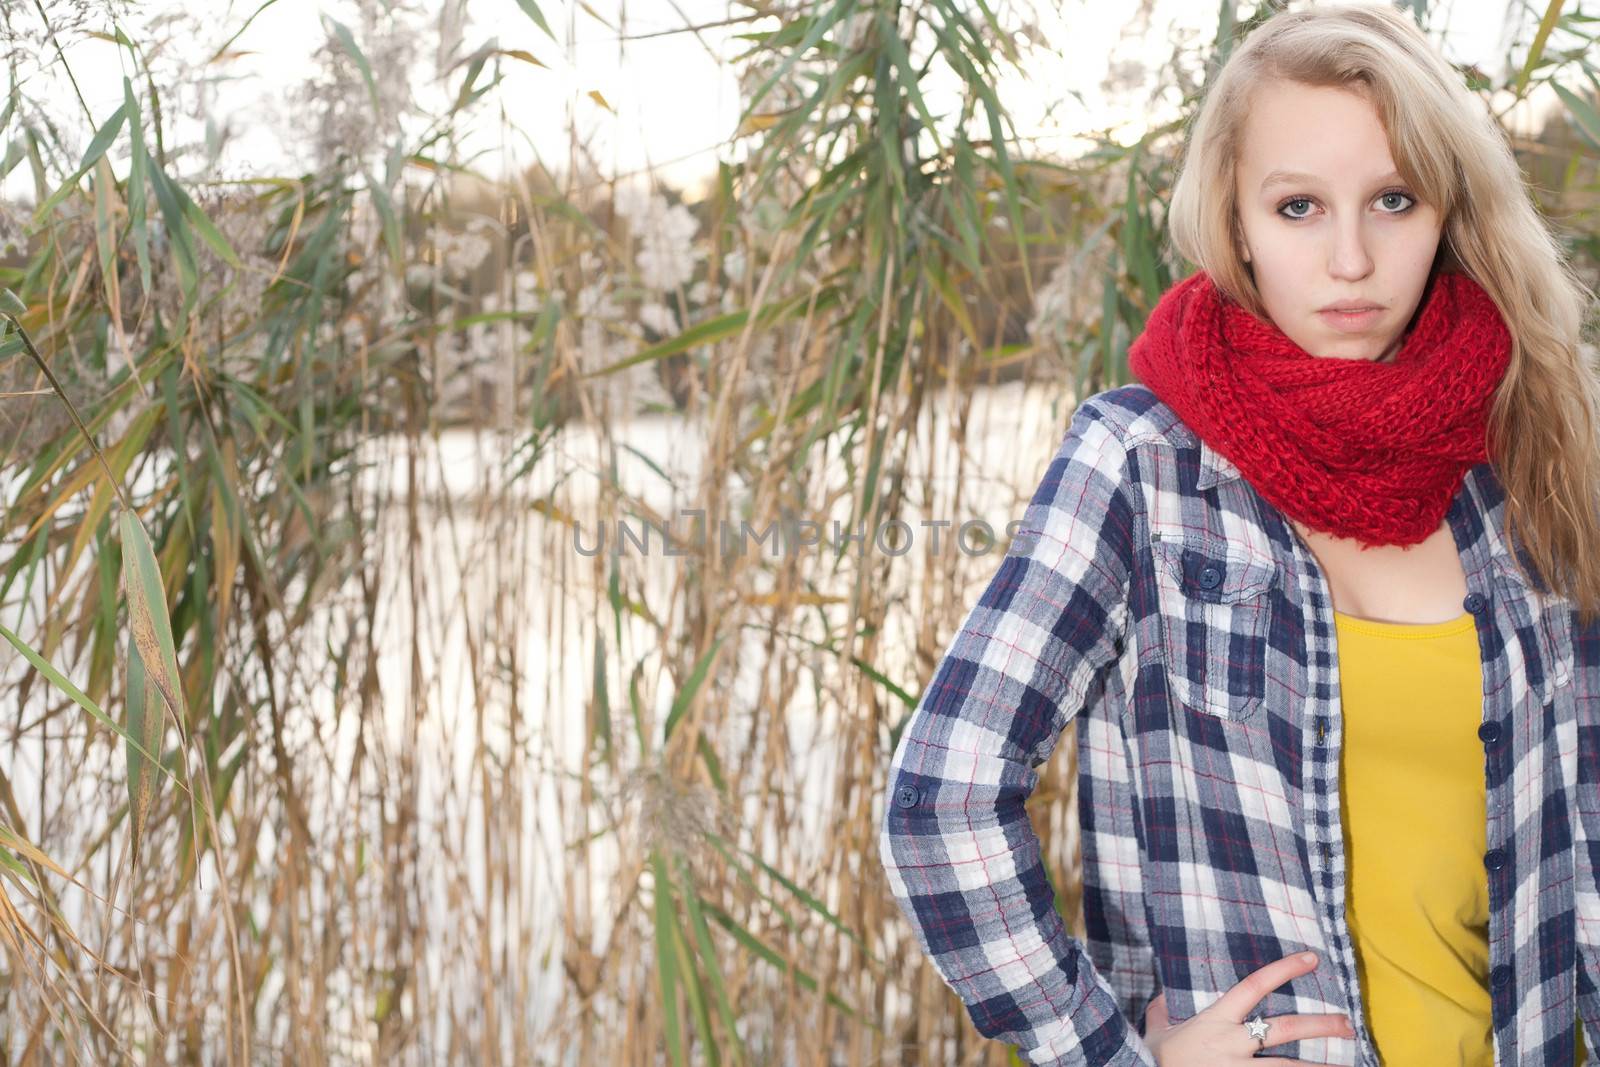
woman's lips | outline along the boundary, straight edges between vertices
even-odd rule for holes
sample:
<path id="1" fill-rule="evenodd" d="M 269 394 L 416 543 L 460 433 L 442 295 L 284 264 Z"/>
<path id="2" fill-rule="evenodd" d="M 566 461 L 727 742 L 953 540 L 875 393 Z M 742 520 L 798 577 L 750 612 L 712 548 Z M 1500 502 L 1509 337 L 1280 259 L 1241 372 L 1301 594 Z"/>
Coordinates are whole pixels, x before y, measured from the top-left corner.
<path id="1" fill-rule="evenodd" d="M 1317 312 L 1328 325 L 1342 332 L 1359 332 L 1365 330 L 1377 319 L 1381 312 L 1380 308 L 1374 307 L 1356 311 L 1324 310 Z"/>

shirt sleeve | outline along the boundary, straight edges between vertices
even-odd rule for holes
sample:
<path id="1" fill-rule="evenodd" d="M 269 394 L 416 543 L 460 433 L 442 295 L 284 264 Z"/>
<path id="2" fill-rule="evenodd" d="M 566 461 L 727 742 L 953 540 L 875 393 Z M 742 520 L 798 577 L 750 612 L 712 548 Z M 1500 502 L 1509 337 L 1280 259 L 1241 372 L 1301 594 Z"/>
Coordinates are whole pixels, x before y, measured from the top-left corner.
<path id="1" fill-rule="evenodd" d="M 902 732 L 890 763 L 879 849 L 892 894 L 931 963 L 960 998 L 981 1035 L 1015 1045 L 1025 1062 L 1043 1065 L 1151 1065 L 1156 1063 L 1081 942 L 1071 935 L 1057 911 L 1037 838 L 1023 806 L 1063 730 L 1078 714 L 1095 675 L 1119 655 L 1126 631 L 1136 489 L 1129 485 L 1127 456 L 1116 428 L 1088 399 L 1080 405 L 996 572 L 960 627 Z"/>
<path id="2" fill-rule="evenodd" d="M 1577 779 L 1574 803 L 1574 899 L 1576 914 L 1578 1016 L 1584 1031 L 1585 1067 L 1600 1067 L 1600 887 L 1596 884 L 1600 866 L 1600 621 L 1585 623 L 1573 607 L 1571 630 L 1573 636 L 1577 718 Z"/>

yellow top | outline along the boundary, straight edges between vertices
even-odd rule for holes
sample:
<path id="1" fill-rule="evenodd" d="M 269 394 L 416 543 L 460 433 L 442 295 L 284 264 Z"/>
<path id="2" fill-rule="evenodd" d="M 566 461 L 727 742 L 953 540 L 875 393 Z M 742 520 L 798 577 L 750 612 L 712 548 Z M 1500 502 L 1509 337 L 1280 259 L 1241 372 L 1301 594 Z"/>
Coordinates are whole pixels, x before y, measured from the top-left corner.
<path id="1" fill-rule="evenodd" d="M 1478 640 L 1471 613 L 1437 625 L 1374 622 L 1335 611 L 1344 733 L 1340 783 L 1347 852 L 1347 904 L 1367 1018 L 1384 1067 L 1430 1067 L 1445 1062 L 1487 1067 L 1493 1063 L 1488 965 L 1484 747 L 1476 732 L 1481 721 L 1482 685 Z M 1585 1059 L 1580 1025 L 1576 1063 Z"/>

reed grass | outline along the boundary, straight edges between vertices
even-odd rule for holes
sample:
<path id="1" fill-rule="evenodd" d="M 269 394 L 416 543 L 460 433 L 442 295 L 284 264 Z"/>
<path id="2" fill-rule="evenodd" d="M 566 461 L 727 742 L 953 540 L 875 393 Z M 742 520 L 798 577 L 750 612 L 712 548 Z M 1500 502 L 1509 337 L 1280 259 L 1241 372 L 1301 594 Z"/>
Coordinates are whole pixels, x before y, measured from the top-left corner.
<path id="1" fill-rule="evenodd" d="M 799 2 L 730 8 L 743 112 L 705 196 L 633 186 L 588 165 L 581 127 L 562 166 L 541 159 L 497 183 L 457 149 L 469 121 L 508 106 L 501 81 L 561 49 L 541 2 L 517 0 L 522 22 L 469 49 L 456 0 L 429 14 L 358 0 L 355 17 L 321 23 L 320 79 L 297 98 L 318 157 L 299 175 L 223 175 L 170 142 L 176 91 L 156 57 L 179 43 L 104 30 L 131 70 L 111 116 L 81 115 L 82 153 L 15 76 L 2 117 L 5 174 L 26 162 L 36 188 L 0 273 L 7 298 L 0 348 L 0 632 L 11 722 L 0 770 L 0 1053 L 14 1063 L 1000 1064 L 1008 1051 L 980 1037 L 910 938 L 877 868 L 876 840 L 885 765 L 938 657 L 998 556 L 837 549 L 722 554 L 714 539 L 676 554 L 577 551 L 619 520 L 685 532 L 686 511 L 764 530 L 793 516 L 827 526 L 1018 514 L 1077 398 L 1127 380 L 1126 350 L 1160 293 L 1185 271 L 1164 252 L 1163 203 L 1183 125 L 1216 62 L 1271 6 L 1220 9 L 1215 38 L 1178 50 L 1154 87 L 1182 104 L 1130 145 L 1108 129 L 1081 158 L 1045 159 L 1017 134 L 994 86 L 1038 59 L 1017 12 L 961 0 Z M 1514 102 L 1550 85 L 1563 107 L 1538 129 L 1507 128 L 1584 271 L 1597 263 L 1594 18 L 1554 0 L 1504 84 L 1464 72 L 1509 125 Z M 1071 738 L 1029 802 L 1064 917 L 1082 935 Z M 8 32 L 37 37 L 12 63 L 65 64 L 58 7 L 9 12 Z M 426 41 L 447 102 L 417 138 L 399 133 Z M 226 26 L 214 62 L 225 65 L 242 26 Z"/>

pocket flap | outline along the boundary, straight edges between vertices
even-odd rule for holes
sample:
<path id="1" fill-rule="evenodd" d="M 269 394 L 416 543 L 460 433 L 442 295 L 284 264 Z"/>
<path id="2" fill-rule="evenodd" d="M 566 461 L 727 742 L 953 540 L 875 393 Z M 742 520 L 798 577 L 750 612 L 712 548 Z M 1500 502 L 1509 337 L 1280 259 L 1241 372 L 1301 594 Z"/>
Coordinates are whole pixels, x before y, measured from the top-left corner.
<path id="1" fill-rule="evenodd" d="M 1152 542 L 1153 551 L 1187 598 L 1210 603 L 1233 604 L 1256 597 L 1270 589 L 1278 581 L 1279 569 L 1275 562 L 1229 554 L 1224 548 L 1172 541 L 1157 540 Z"/>
<path id="2" fill-rule="evenodd" d="M 1273 598 L 1266 594 L 1280 581 L 1281 568 L 1272 559 L 1247 554 L 1224 541 L 1195 537 L 1191 532 L 1182 539 L 1151 536 L 1160 620 L 1160 641 L 1169 689 L 1178 702 L 1190 709 L 1228 720 L 1246 720 L 1260 706 L 1265 694 L 1265 674 Z"/>

